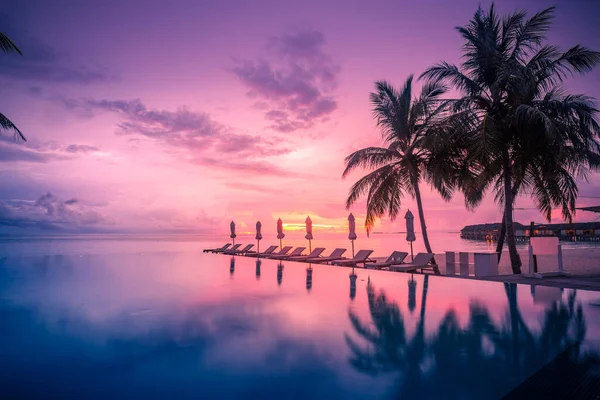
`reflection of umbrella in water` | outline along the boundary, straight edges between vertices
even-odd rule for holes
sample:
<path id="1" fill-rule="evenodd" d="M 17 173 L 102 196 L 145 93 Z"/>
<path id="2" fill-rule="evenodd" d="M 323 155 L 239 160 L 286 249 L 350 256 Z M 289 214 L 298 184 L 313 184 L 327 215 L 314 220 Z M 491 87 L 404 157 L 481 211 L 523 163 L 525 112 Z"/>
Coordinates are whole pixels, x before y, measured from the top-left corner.
<path id="1" fill-rule="evenodd" d="M 280 217 L 277 222 L 277 237 L 280 241 L 280 248 L 283 248 L 282 244 L 282 240 L 285 236 L 285 234 L 283 232 L 283 223 Z"/>
<path id="2" fill-rule="evenodd" d="M 413 275 L 411 274 L 410 280 L 408 282 L 408 307 L 411 315 L 416 307 L 416 291 L 417 283 L 414 279 Z"/>
<path id="3" fill-rule="evenodd" d="M 312 266 L 310 263 L 309 266 L 306 270 L 307 273 L 306 278 L 306 286 L 307 292 L 311 292 L 310 291 L 312 287 L 312 275 L 313 271 Z"/>
<path id="4" fill-rule="evenodd" d="M 416 238 L 414 230 L 414 217 L 412 213 L 411 213 L 409 209 L 405 215 L 406 223 L 406 234 L 407 232 L 406 239 L 409 243 L 410 241 L 411 254 L 411 258 L 414 262 L 413 251 L 413 247 L 412 242 L 416 240 Z"/>
<path id="5" fill-rule="evenodd" d="M 282 264 L 280 260 L 280 262 L 277 269 L 277 281 L 278 285 L 281 285 L 282 281 L 283 264 Z"/>
<path id="6" fill-rule="evenodd" d="M 234 274 L 235 268 L 235 257 L 231 257 L 230 262 L 230 275 L 232 276 Z"/>
<path id="7" fill-rule="evenodd" d="M 235 223 L 232 221 L 231 220 L 230 227 L 230 238 L 231 238 L 234 245 L 235 245 L 235 240 L 236 236 L 235 229 Z"/>
<path id="8" fill-rule="evenodd" d="M 349 227 L 349 232 L 348 239 L 351 240 L 352 244 L 352 254 L 354 258 L 354 242 L 357 238 L 356 231 L 355 233 L 356 228 L 355 223 L 355 218 L 351 212 L 348 217 Z"/>
<path id="9" fill-rule="evenodd" d="M 257 280 L 260 279 L 261 271 L 261 264 L 262 262 L 260 258 L 259 257 L 256 261 L 256 278 Z"/>
<path id="10" fill-rule="evenodd" d="M 357 275 L 353 272 L 351 272 L 350 276 L 349 274 L 350 282 L 350 299 L 353 301 L 356 295 L 356 285 Z"/>
<path id="11" fill-rule="evenodd" d="M 305 221 L 306 225 L 306 233 L 305 237 L 309 242 L 309 253 L 312 252 L 311 244 L 312 238 L 313 240 L 312 226 L 312 222 L 309 216 L 308 216 Z"/>
<path id="12" fill-rule="evenodd" d="M 260 240 L 262 240 L 262 235 L 261 231 L 262 225 L 260 221 L 257 221 L 256 226 L 256 234 L 255 238 L 257 241 L 257 253 L 260 253 Z"/>

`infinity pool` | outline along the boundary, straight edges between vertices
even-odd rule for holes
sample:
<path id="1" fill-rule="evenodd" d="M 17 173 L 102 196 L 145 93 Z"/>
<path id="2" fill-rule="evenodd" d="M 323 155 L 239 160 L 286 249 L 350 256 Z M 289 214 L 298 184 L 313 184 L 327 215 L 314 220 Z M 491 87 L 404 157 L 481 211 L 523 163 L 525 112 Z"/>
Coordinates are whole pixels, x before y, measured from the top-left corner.
<path id="1" fill-rule="evenodd" d="M 23 398 L 102 399 L 227 398 L 304 399 L 429 398 L 462 399 L 527 398 L 533 389 L 536 394 L 568 395 L 583 377 L 587 383 L 578 387 L 589 395 L 600 377 L 600 293 L 467 280 L 356 269 L 356 286 L 351 285 L 351 269 L 336 267 L 294 263 L 188 252 L 171 253 L 6 258 L 0 262 L 0 398 Z"/>

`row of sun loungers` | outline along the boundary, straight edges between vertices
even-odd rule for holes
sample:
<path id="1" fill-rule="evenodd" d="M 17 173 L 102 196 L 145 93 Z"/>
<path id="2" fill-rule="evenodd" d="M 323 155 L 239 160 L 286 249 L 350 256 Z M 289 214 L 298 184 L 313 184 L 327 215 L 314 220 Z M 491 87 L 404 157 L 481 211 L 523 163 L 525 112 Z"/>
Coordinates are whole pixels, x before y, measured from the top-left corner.
<path id="1" fill-rule="evenodd" d="M 253 244 L 247 245 L 240 250 L 241 244 L 237 244 L 233 246 L 226 244 L 220 248 L 210 249 L 205 249 L 204 252 L 220 253 L 232 255 L 244 255 L 250 257 L 259 257 L 279 260 L 298 261 L 312 263 L 329 263 L 339 266 L 357 267 L 361 265 L 366 268 L 373 269 L 388 269 L 392 271 L 409 272 L 431 267 L 434 255 L 430 253 L 418 253 L 412 262 L 406 264 L 404 261 L 409 254 L 406 252 L 394 251 L 387 259 L 380 261 L 369 258 L 373 252 L 372 250 L 360 250 L 350 260 L 342 256 L 347 250 L 342 248 L 337 248 L 328 256 L 320 256 L 326 250 L 323 248 L 316 248 L 306 255 L 302 255 L 306 247 L 298 247 L 291 252 L 293 246 L 286 246 L 276 252 L 277 246 L 271 246 L 264 251 L 259 253 L 252 251 Z"/>

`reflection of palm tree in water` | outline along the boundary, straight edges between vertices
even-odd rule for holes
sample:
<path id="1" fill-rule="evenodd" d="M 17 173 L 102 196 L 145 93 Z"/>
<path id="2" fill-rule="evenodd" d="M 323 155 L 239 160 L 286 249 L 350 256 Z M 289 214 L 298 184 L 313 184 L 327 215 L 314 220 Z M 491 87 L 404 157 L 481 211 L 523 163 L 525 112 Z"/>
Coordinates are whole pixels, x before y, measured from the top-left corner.
<path id="1" fill-rule="evenodd" d="M 349 317 L 355 332 L 363 343 L 346 334 L 346 340 L 351 352 L 349 361 L 356 370 L 371 375 L 392 372 L 400 373 L 395 391 L 399 398 L 433 398 L 441 396 L 445 398 L 495 398 L 505 394 L 550 361 L 559 353 L 577 346 L 585 337 L 585 324 L 581 304 L 576 301 L 576 291 L 570 293 L 566 301 L 557 302 L 547 309 L 539 331 L 532 331 L 525 323 L 518 307 L 516 285 L 505 285 L 508 301 L 507 316 L 497 327 L 484 306 L 475 302 L 471 303 L 468 324 L 461 328 L 455 311 L 449 309 L 432 337 L 425 338 L 425 320 L 428 277 L 424 276 L 420 314 L 414 335 L 408 341 L 403 316 L 397 304 L 389 301 L 383 292 L 377 293 L 372 284 L 367 284 L 367 295 L 372 325 L 362 322 L 354 312 L 349 311 Z M 598 357 L 577 359 L 589 364 Z"/>
<path id="2" fill-rule="evenodd" d="M 367 295 L 369 307 L 374 329 L 363 323 L 353 311 L 349 311 L 349 317 L 356 332 L 370 344 L 365 349 L 350 336 L 346 333 L 346 340 L 352 352 L 350 363 L 359 371 L 373 375 L 384 372 L 399 370 L 404 371 L 410 376 L 420 376 L 420 365 L 425 351 L 424 322 L 428 282 L 429 277 L 425 276 L 424 281 L 420 317 L 416 332 L 411 340 L 407 342 L 403 316 L 398 306 L 394 303 L 388 301 L 384 292 L 376 294 L 375 289 L 370 280 L 367 285 Z"/>

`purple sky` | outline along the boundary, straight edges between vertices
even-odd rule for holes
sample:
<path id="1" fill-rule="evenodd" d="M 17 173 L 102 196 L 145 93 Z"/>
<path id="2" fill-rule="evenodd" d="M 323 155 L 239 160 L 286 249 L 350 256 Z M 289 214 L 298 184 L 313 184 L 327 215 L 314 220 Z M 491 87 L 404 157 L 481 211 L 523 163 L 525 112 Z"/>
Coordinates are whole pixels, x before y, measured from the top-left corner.
<path id="1" fill-rule="evenodd" d="M 18 125 L 30 141 L 16 146 L 5 133 L 0 140 L 0 232 L 38 232 L 42 229 L 73 231 L 226 230 L 230 219 L 235 219 L 240 230 L 250 230 L 257 218 L 268 228 L 280 216 L 288 224 L 301 223 L 309 213 L 317 229 L 344 229 L 347 212 L 343 207 L 347 190 L 359 174 L 342 181 L 343 157 L 361 147 L 381 144 L 370 110 L 369 95 L 376 80 L 387 79 L 399 87 L 410 73 L 418 74 L 437 61 L 459 62 L 461 39 L 452 27 L 466 23 L 480 3 L 487 8 L 490 1 L 285 1 L 17 1 L 3 1 L 0 11 L 0 31 L 6 33 L 19 45 L 25 56 L 0 55 L 0 110 Z M 576 43 L 600 50 L 600 2 L 590 0 L 554 1 L 502 1 L 495 2 L 501 13 L 524 7 L 533 12 L 556 4 L 556 19 L 549 41 L 565 48 Z M 465 224 L 500 220 L 500 213 L 490 196 L 476 212 L 465 211 L 460 194 L 448 204 L 424 185 L 426 214 L 431 230 L 458 230 Z M 567 81 L 569 89 L 600 98 L 600 68 L 590 74 Z M 528 199 L 517 200 L 516 221 L 543 220 Z M 589 183 L 581 182 L 580 195 L 600 196 L 600 187 L 594 175 Z M 390 230 L 402 227 L 403 221 L 382 221 L 374 230 Z M 600 199 L 580 198 L 580 206 L 600 204 Z M 364 202 L 352 209 L 359 219 L 364 217 Z M 596 216 L 580 212 L 575 220 L 593 220 Z M 416 208 L 412 200 L 407 197 L 403 208 Z"/>

